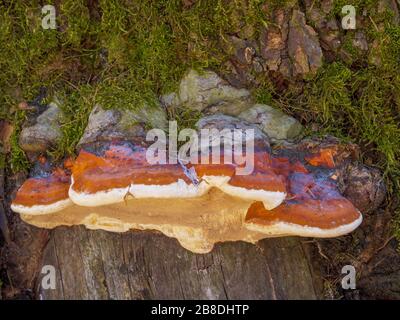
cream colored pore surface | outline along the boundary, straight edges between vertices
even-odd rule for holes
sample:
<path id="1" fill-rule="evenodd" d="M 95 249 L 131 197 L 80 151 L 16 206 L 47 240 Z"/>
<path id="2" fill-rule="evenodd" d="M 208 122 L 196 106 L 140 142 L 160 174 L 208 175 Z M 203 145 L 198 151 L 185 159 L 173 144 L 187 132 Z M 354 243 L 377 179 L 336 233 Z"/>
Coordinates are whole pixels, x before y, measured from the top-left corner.
<path id="1" fill-rule="evenodd" d="M 254 242 L 266 236 L 262 233 L 246 229 L 244 225 L 245 215 L 252 202 L 235 197 L 230 196 L 213 187 L 208 193 L 198 198 L 174 199 L 130 199 L 123 202 L 96 207 L 86 207 L 74 205 L 55 213 L 44 215 L 21 215 L 24 221 L 42 228 L 52 228 L 63 225 L 67 226 L 83 224 L 90 229 L 100 229 L 117 232 L 123 232 L 133 229 L 145 230 L 147 229 L 160 231 L 166 235 L 178 239 L 182 246 L 194 252 L 202 253 L 209 252 L 216 242 L 241 240 L 249 242 Z"/>

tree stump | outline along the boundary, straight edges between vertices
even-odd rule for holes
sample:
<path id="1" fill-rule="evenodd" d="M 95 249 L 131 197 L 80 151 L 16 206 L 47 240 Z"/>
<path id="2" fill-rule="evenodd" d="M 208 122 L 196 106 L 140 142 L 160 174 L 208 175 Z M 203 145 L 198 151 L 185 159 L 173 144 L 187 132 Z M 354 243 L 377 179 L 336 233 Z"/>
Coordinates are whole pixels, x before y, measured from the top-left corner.
<path id="1" fill-rule="evenodd" d="M 254 245 L 243 242 L 231 242 L 219 244 L 209 254 L 195 254 L 181 247 L 176 240 L 155 232 L 132 231 L 120 234 L 97 230 L 92 231 L 80 226 L 70 228 L 62 227 L 55 229 L 44 252 L 42 266 L 51 265 L 56 269 L 56 289 L 43 289 L 41 285 L 43 274 L 39 275 L 36 288 L 39 297 L 46 300 L 57 299 L 315 299 L 320 295 L 318 282 L 311 269 L 304 246 L 298 238 L 279 238 L 263 240 Z"/>

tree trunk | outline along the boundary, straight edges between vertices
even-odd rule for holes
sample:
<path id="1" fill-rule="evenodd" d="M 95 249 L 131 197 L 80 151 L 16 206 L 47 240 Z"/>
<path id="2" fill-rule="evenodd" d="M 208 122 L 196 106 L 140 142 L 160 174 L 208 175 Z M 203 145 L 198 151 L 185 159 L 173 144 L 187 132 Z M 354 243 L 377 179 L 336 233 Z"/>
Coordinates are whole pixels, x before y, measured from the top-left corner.
<path id="1" fill-rule="evenodd" d="M 92 231 L 80 226 L 69 228 L 61 227 L 53 231 L 49 242 L 44 252 L 42 265 L 53 265 L 56 271 L 56 289 L 43 289 L 41 285 L 43 274 L 38 277 L 36 289 L 40 298 L 48 300 L 53 299 L 316 299 L 320 294 L 320 282 L 313 275 L 307 256 L 307 250 L 298 238 L 280 238 L 263 240 L 254 245 L 243 242 L 230 242 L 216 245 L 213 251 L 207 254 L 195 254 L 181 247 L 176 240 L 154 232 L 128 232 L 120 234 L 97 230 Z"/>

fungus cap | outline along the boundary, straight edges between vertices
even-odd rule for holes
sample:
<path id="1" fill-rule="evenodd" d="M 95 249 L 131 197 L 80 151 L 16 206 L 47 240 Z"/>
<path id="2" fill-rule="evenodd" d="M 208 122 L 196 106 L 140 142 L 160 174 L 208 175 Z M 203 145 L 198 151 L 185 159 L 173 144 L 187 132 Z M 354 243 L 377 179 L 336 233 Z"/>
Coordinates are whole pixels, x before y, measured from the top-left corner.
<path id="1" fill-rule="evenodd" d="M 341 236 L 350 232 L 357 228 L 362 223 L 362 215 L 348 200 L 344 199 L 316 200 L 309 199 L 298 203 L 286 203 L 272 210 L 266 210 L 260 202 L 253 204 L 249 209 L 245 221 L 245 225 L 249 230 L 261 232 L 269 235 L 280 236 L 286 236 L 291 235 L 307 237 L 316 237 L 325 238 Z"/>
<path id="2" fill-rule="evenodd" d="M 68 195 L 68 191 L 70 184 L 69 175 L 61 169 L 56 169 L 51 174 L 27 179 L 19 189 L 14 200 L 11 205 L 11 209 L 15 212 L 23 214 L 38 215 L 53 213 L 64 209 L 72 204 L 72 203 Z"/>

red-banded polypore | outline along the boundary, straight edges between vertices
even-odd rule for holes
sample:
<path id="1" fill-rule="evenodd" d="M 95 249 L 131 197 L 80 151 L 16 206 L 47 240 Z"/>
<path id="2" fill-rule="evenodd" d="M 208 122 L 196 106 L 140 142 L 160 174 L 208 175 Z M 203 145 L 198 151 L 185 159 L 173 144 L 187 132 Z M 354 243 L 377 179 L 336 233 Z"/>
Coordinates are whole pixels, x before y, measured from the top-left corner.
<path id="1" fill-rule="evenodd" d="M 19 189 L 15 198 L 11 205 L 11 209 L 16 212 L 29 215 L 43 215 L 53 213 L 64 209 L 72 204 L 72 202 L 68 196 L 68 190 L 70 186 L 70 176 L 63 169 L 57 168 L 52 173 L 28 179 Z"/>
<path id="2" fill-rule="evenodd" d="M 240 165 L 233 163 L 199 163 L 149 164 L 146 158 L 146 148 L 126 141 L 116 141 L 94 148 L 82 148 L 71 167 L 53 170 L 40 176 L 30 178 L 20 187 L 12 204 L 12 209 L 20 214 L 25 221 L 39 227 L 50 228 L 58 226 L 83 224 L 92 229 L 101 229 L 118 232 L 123 232 L 133 229 L 146 229 L 159 230 L 168 236 L 175 237 L 187 249 L 201 253 L 210 251 L 216 242 L 241 240 L 255 242 L 263 238 L 290 235 L 317 237 L 335 237 L 351 232 L 362 222 L 362 216 L 352 203 L 340 194 L 337 184 L 339 172 L 335 157 L 341 155 L 333 148 L 312 149 L 280 148 L 271 153 L 269 146 L 256 141 L 253 153 L 254 169 L 250 175 L 238 175 L 236 170 Z"/>

